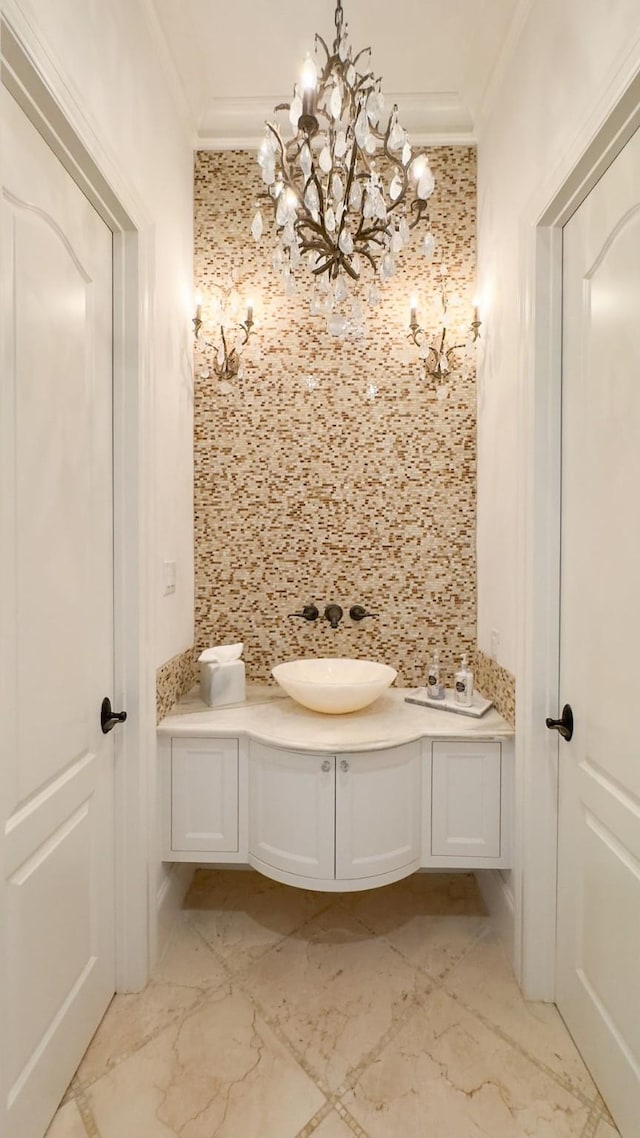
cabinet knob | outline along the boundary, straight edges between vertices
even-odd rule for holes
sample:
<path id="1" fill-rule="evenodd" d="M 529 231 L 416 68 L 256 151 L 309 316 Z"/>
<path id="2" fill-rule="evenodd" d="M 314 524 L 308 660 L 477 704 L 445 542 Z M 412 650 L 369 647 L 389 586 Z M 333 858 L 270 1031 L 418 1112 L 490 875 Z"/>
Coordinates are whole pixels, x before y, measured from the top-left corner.
<path id="1" fill-rule="evenodd" d="M 349 770 L 349 763 L 346 759 L 342 759 L 340 762 L 340 768 L 343 772 L 347 773 Z"/>
<path id="2" fill-rule="evenodd" d="M 329 772 L 331 768 L 331 764 L 330 760 L 326 759 L 327 760 L 324 760 L 322 764 L 322 768 L 321 768 L 323 772 Z"/>

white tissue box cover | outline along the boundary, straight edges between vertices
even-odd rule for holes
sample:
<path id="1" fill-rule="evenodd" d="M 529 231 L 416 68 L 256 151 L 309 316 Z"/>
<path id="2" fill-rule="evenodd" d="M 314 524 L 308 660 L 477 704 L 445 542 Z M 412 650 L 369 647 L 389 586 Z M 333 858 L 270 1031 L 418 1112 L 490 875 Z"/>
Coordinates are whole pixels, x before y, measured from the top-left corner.
<path id="1" fill-rule="evenodd" d="M 215 646 L 204 650 L 198 658 L 198 662 L 203 663 L 229 663 L 240 659 L 244 646 L 242 642 L 238 644 Z"/>

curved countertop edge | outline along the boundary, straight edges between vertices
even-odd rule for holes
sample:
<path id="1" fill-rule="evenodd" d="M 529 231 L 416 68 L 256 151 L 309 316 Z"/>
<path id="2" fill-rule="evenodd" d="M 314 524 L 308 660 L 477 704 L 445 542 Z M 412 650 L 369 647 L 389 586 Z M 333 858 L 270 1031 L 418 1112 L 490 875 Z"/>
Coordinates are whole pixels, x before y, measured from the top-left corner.
<path id="1" fill-rule="evenodd" d="M 492 708 L 479 719 L 407 703 L 404 698 L 416 689 L 391 688 L 365 710 L 341 715 L 327 715 L 307 710 L 282 693 L 280 689 L 264 685 L 248 685 L 245 703 L 218 708 L 210 708 L 200 700 L 197 688 L 184 697 L 158 725 L 158 735 L 187 738 L 246 737 L 257 742 L 287 749 L 320 753 L 351 752 L 381 750 L 422 739 L 483 741 L 511 739 L 515 734 L 511 725 Z"/>

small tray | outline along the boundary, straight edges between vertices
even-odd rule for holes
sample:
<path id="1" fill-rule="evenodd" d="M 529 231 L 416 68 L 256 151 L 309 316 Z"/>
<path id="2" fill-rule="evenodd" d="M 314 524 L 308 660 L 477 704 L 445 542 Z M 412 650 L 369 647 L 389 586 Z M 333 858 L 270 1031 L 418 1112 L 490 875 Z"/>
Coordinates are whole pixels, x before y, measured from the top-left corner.
<path id="1" fill-rule="evenodd" d="M 454 699 L 454 689 L 450 688 L 445 689 L 445 697 L 441 699 L 435 699 L 429 696 L 427 687 L 422 687 L 412 691 L 410 695 L 404 697 L 406 702 L 441 710 L 474 718 L 480 718 L 487 710 L 493 706 L 493 701 L 485 698 L 477 692 L 473 692 L 473 703 L 469 706 L 463 706 Z"/>

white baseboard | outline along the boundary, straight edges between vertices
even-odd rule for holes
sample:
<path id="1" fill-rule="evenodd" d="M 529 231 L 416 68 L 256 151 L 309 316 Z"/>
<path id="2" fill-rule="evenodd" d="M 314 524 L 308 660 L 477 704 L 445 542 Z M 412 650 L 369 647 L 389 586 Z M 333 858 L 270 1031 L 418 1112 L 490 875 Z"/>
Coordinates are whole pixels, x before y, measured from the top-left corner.
<path id="1" fill-rule="evenodd" d="M 166 867 L 168 871 L 157 893 L 156 902 L 156 920 L 157 930 L 155 959 L 151 963 L 151 969 L 160 960 L 165 949 L 192 879 L 196 866 L 191 863 L 175 863 Z"/>
<path id="2" fill-rule="evenodd" d="M 493 869 L 475 871 L 476 880 L 486 906 L 494 924 L 497 932 L 504 944 L 510 960 L 514 960 L 514 897 L 510 884 L 503 876 L 500 870 Z"/>

